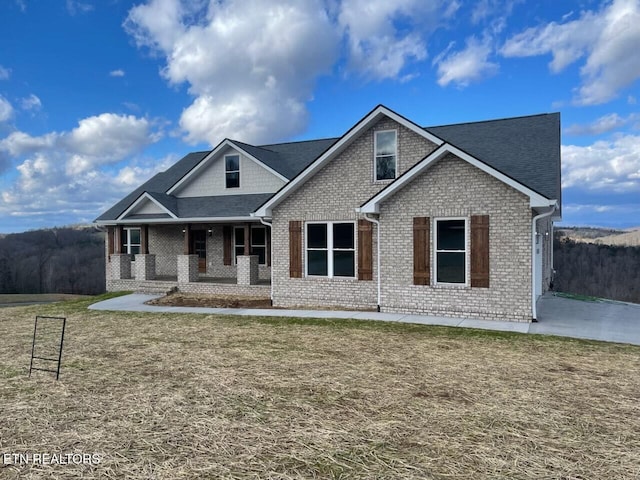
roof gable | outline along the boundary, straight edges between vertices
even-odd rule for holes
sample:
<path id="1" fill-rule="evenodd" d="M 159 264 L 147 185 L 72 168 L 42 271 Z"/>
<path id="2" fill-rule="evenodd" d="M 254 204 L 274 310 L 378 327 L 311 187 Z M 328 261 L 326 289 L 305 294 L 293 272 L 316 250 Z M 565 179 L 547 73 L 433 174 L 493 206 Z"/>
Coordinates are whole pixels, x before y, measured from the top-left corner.
<path id="1" fill-rule="evenodd" d="M 255 212 L 255 216 L 266 217 L 271 216 L 271 210 L 291 194 L 297 190 L 300 186 L 324 167 L 329 162 L 345 150 L 361 134 L 367 130 L 385 116 L 402 125 L 439 146 L 443 143 L 443 140 L 414 123 L 402 116 L 382 105 L 379 105 L 364 117 L 346 133 L 335 142 L 321 155 L 291 181 L 280 190 Z"/>
<path id="2" fill-rule="evenodd" d="M 481 170 L 529 197 L 531 207 L 547 207 L 557 205 L 556 199 L 548 199 L 524 185 L 507 176 L 488 165 L 456 147 L 447 143 L 445 143 L 383 189 L 362 205 L 358 210 L 360 213 L 378 213 L 380 204 L 381 203 L 409 184 L 414 179 L 448 154 L 452 154 Z"/>

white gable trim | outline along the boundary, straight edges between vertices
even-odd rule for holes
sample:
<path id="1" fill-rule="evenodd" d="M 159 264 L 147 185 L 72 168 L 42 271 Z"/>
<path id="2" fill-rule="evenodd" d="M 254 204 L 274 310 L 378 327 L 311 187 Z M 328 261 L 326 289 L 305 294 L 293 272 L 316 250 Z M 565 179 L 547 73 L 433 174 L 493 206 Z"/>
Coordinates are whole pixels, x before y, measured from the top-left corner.
<path id="1" fill-rule="evenodd" d="M 170 217 L 175 219 L 179 218 L 159 202 L 146 192 L 144 192 L 119 216 L 115 219 L 118 221 L 123 219 L 138 206 L 142 201 L 149 200 L 170 216 Z"/>
<path id="2" fill-rule="evenodd" d="M 166 194 L 172 194 L 191 179 L 206 165 L 214 158 L 218 156 L 224 149 L 228 147 L 238 151 L 240 153 L 283 181 L 288 183 L 288 179 L 265 164 L 252 155 L 247 152 L 232 141 L 232 140 L 226 139 L 208 154 L 194 167 L 171 187 L 167 190 Z"/>
<path id="3" fill-rule="evenodd" d="M 314 175 L 330 161 L 338 155 L 345 149 L 364 131 L 373 125 L 384 116 L 391 119 L 433 143 L 439 146 L 443 144 L 443 140 L 420 127 L 416 124 L 396 113 L 384 106 L 379 105 L 356 124 L 331 147 L 325 153 L 319 157 L 297 176 L 280 190 L 270 199 L 257 210 L 253 215 L 259 217 L 271 217 L 273 208 L 295 191 L 310 178 Z"/>
<path id="4" fill-rule="evenodd" d="M 500 172 L 474 157 L 454 146 L 445 143 L 409 170 L 386 188 L 382 190 L 359 208 L 358 211 L 362 213 L 379 213 L 379 207 L 380 203 L 394 194 L 443 157 L 450 153 L 476 167 L 518 191 L 529 197 L 531 207 L 548 207 L 557 204 L 556 200 L 550 200 Z"/>

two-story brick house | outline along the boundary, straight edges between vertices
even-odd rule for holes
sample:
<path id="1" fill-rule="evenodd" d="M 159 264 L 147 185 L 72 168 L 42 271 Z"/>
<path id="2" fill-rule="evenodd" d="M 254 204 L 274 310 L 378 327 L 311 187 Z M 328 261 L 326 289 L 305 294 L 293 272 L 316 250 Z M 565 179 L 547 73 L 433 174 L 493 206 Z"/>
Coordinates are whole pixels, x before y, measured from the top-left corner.
<path id="1" fill-rule="evenodd" d="M 376 308 L 383 311 L 526 321 L 536 318 L 535 299 L 550 286 L 552 274 L 552 225 L 560 216 L 560 125 L 558 113 L 428 128 L 419 125 L 380 105 L 339 138 L 259 146 L 226 140 L 210 152 L 189 154 L 167 171 L 155 176 L 96 220 L 108 226 L 107 285 L 108 290 L 166 289 L 175 286 L 184 291 L 238 294 L 269 293 L 275 306 L 334 306 L 348 308 Z"/>

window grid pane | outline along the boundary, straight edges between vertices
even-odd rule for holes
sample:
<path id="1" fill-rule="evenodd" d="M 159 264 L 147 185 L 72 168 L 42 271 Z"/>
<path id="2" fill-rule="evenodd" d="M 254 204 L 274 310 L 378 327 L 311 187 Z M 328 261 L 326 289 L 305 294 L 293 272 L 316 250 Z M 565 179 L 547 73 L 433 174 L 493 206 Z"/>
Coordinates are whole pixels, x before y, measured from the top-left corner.
<path id="1" fill-rule="evenodd" d="M 308 261 L 307 271 L 308 275 L 327 276 L 328 274 L 328 252 L 325 250 L 309 250 L 307 255 Z"/>
<path id="2" fill-rule="evenodd" d="M 327 248 L 328 243 L 327 230 L 327 224 L 309 224 L 307 230 L 307 248 Z"/>

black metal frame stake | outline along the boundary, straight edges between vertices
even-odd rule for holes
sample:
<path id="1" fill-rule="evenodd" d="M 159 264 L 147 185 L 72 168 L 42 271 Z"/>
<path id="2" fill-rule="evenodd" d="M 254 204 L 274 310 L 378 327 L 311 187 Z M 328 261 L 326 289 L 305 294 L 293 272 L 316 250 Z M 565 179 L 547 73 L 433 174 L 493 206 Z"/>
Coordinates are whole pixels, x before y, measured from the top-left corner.
<path id="1" fill-rule="evenodd" d="M 66 317 L 35 316 L 35 320 L 32 347 L 31 358 L 29 372 L 29 377 L 31 376 L 32 370 L 44 371 L 54 373 L 56 373 L 56 380 L 58 380 L 60 373 L 62 352 L 66 322 Z M 53 358 L 39 357 L 35 356 L 36 335 L 39 319 L 52 320 L 62 320 L 62 328 L 60 342 L 58 349 L 58 358 Z M 38 368 L 33 366 L 33 359 L 52 362 L 57 362 L 57 370 Z"/>

